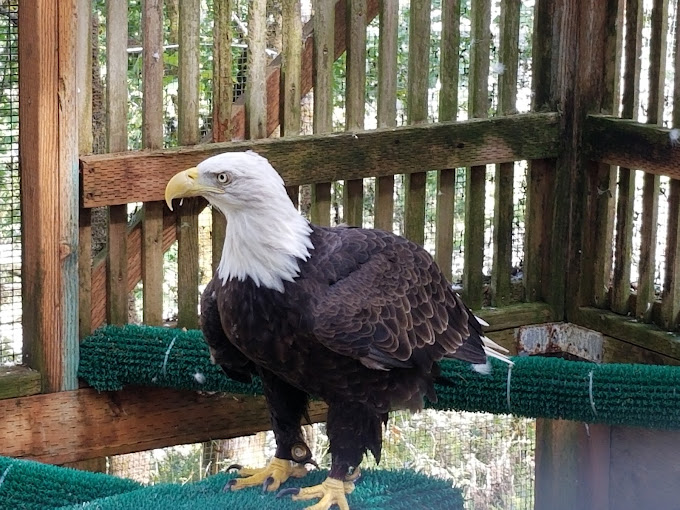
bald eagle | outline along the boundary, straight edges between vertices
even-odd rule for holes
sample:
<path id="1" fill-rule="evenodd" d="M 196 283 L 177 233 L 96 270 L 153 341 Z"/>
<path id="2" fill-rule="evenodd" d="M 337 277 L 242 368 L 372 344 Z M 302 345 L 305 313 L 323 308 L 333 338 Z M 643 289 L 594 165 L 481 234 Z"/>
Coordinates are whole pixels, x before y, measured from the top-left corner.
<path id="1" fill-rule="evenodd" d="M 202 196 L 227 217 L 228 223 L 221 262 L 201 297 L 201 326 L 213 360 L 232 378 L 248 382 L 254 374 L 261 378 L 277 445 L 275 456 L 263 470 L 239 470 L 244 477 L 232 481 L 231 490 L 262 484 L 266 490 L 277 490 L 289 477 L 306 475 L 304 464 L 312 461 L 310 450 L 303 440 L 300 427 L 310 396 L 323 399 L 328 405 L 327 427 L 332 463 L 328 477 L 320 486 L 291 490 L 295 499 L 322 498 L 312 509 L 326 509 L 334 504 L 348 510 L 345 494 L 352 490 L 364 454 L 369 450 L 379 462 L 382 444 L 382 428 L 391 409 L 421 410 L 424 397 L 436 401 L 434 386 L 440 359 L 453 358 L 468 361 L 481 371 L 488 367 L 487 355 L 509 360 L 497 350 L 502 349 L 484 336 L 481 324 L 451 287 L 429 253 L 417 244 L 392 233 L 372 229 L 315 226 L 302 217 L 287 195 L 283 180 L 265 158 L 250 151 L 220 154 L 174 176 L 167 184 L 165 198 L 170 209 L 174 198 Z"/>

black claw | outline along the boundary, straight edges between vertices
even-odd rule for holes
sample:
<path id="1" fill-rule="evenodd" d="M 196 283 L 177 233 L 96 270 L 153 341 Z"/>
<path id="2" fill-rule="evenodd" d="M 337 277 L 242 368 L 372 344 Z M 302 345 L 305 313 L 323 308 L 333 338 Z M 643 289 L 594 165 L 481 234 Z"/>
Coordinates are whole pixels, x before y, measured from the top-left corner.
<path id="1" fill-rule="evenodd" d="M 243 467 L 242 465 L 238 464 L 230 464 L 232 465 L 228 466 L 226 471 L 229 472 L 233 469 L 237 470 L 241 470 Z"/>
<path id="2" fill-rule="evenodd" d="M 223 489 L 223 492 L 227 492 L 231 491 L 233 486 L 237 483 L 237 479 L 232 479 L 227 482 Z"/>
<path id="3" fill-rule="evenodd" d="M 310 459 L 306 461 L 305 460 L 305 464 L 309 464 L 313 465 L 316 469 L 320 469 L 318 464 L 314 459 Z"/>
<path id="4" fill-rule="evenodd" d="M 265 479 L 262 485 L 262 492 L 265 493 L 268 491 L 268 487 L 273 483 L 274 483 L 274 478 L 271 476 L 269 476 L 269 477 Z"/>
<path id="5" fill-rule="evenodd" d="M 300 488 L 287 488 L 282 490 L 277 493 L 276 497 L 279 498 L 290 495 L 298 495 L 300 491 Z"/>

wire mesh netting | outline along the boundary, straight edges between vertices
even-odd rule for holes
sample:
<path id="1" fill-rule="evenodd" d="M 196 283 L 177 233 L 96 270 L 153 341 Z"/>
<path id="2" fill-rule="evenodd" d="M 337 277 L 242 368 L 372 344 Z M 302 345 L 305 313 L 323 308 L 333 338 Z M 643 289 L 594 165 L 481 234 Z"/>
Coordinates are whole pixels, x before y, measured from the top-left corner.
<path id="1" fill-rule="evenodd" d="M 462 489 L 468 510 L 529 510 L 533 508 L 535 425 L 533 420 L 505 415 L 427 410 L 413 415 L 407 412 L 393 412 L 385 429 L 382 457 L 379 467 L 383 469 L 409 468 L 428 475 L 450 480 L 452 485 Z M 275 443 L 272 431 L 228 440 L 178 446 L 109 458 L 109 470 L 111 474 L 135 479 L 144 483 L 184 483 L 198 480 L 227 468 L 234 463 L 252 467 L 262 467 L 275 453 Z M 324 423 L 303 427 L 305 440 L 322 468 L 329 468 L 328 439 Z M 362 467 L 376 467 L 375 461 L 370 455 L 363 462 Z"/>
<path id="2" fill-rule="evenodd" d="M 18 106 L 19 102 L 18 87 L 18 8 L 19 0 L 4 1 L 0 13 L 0 203 L 0 365 L 13 365 L 21 362 L 22 349 L 21 306 L 21 233 L 18 143 Z"/>

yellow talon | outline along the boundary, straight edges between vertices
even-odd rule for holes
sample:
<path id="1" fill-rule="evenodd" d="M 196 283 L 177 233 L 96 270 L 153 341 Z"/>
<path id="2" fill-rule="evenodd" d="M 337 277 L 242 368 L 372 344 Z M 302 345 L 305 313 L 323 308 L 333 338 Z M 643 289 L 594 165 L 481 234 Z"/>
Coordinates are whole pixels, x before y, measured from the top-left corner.
<path id="1" fill-rule="evenodd" d="M 354 483 L 350 481 L 344 481 L 328 477 L 319 485 L 300 489 L 299 493 L 292 497 L 293 500 L 308 500 L 316 498 L 320 498 L 319 502 L 311 506 L 306 508 L 306 510 L 329 510 L 333 504 L 338 506 L 340 510 L 350 510 L 345 495 L 351 493 L 354 489 Z"/>
<path id="2" fill-rule="evenodd" d="M 244 488 L 256 486 L 262 486 L 268 491 L 275 491 L 290 477 L 301 478 L 307 474 L 307 470 L 303 465 L 295 464 L 288 460 L 281 459 L 274 457 L 267 466 L 261 469 L 244 468 L 238 469 L 238 475 L 246 477 L 237 479 L 231 480 L 228 486 L 229 490 L 238 490 Z"/>

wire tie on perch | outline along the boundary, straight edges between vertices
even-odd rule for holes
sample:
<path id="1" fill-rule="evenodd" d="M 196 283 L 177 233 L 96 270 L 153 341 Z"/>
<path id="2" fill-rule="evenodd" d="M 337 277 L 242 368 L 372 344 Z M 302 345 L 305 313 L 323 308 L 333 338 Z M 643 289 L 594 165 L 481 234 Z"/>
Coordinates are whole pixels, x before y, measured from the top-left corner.
<path id="1" fill-rule="evenodd" d="M 512 413 L 511 406 L 511 376 L 513 365 L 508 365 L 507 379 L 506 396 L 508 411 L 510 413 Z"/>
<path id="2" fill-rule="evenodd" d="M 12 464 L 11 464 L 7 466 L 7 467 L 4 471 L 0 477 L 0 487 L 3 484 L 10 470 L 13 466 Z"/>
<path id="3" fill-rule="evenodd" d="M 175 336 L 170 343 L 167 350 L 166 351 L 162 368 L 162 371 L 163 375 L 166 375 L 166 369 L 169 356 L 170 353 L 172 349 L 177 338 L 177 336 Z"/>
<path id="4" fill-rule="evenodd" d="M 590 370 L 589 375 L 589 397 L 592 410 L 595 417 L 597 416 L 597 412 L 594 400 L 593 393 L 593 378 L 594 370 Z"/>

